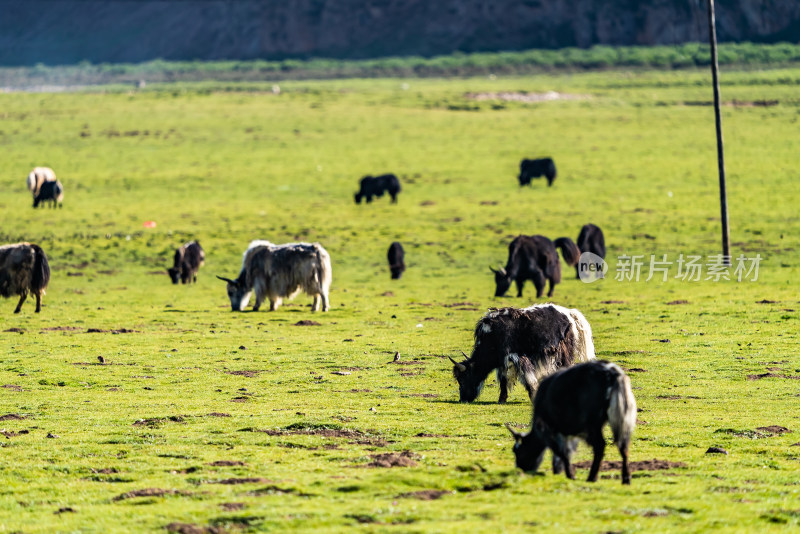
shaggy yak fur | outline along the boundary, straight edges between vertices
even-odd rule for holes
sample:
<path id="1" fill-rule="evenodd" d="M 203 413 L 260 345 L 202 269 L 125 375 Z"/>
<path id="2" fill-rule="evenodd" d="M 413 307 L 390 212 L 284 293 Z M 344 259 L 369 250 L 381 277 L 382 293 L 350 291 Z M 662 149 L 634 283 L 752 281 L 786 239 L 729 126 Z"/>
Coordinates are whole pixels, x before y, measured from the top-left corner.
<path id="1" fill-rule="evenodd" d="M 190 241 L 175 250 L 173 267 L 168 269 L 168 273 L 173 284 L 181 283 L 186 284 L 197 281 L 197 274 L 200 266 L 204 265 L 205 254 L 203 249 L 197 241 Z"/>
<path id="2" fill-rule="evenodd" d="M 404 258 L 404 250 L 401 243 L 395 241 L 390 245 L 387 256 L 392 279 L 400 279 L 405 269 Z"/>
<path id="3" fill-rule="evenodd" d="M 540 380 L 559 369 L 576 363 L 595 359 L 595 352 L 590 325 L 580 311 L 551 304 L 543 304 L 522 309 L 506 308 L 490 311 L 478 321 L 474 332 L 475 340 L 472 355 L 460 363 L 450 358 L 454 365 L 453 373 L 459 385 L 459 402 L 472 402 L 479 396 L 488 374 L 495 369 L 500 387 L 499 403 L 506 403 L 509 388 L 518 380 L 524 385 L 531 399 Z"/>
<path id="4" fill-rule="evenodd" d="M 519 235 L 510 243 L 508 260 L 505 268 L 495 269 L 490 267 L 495 276 L 496 288 L 495 296 L 504 296 L 513 281 L 517 284 L 517 297 L 522 297 L 523 284 L 527 280 L 531 280 L 536 288 L 538 299 L 542 296 L 546 281 L 549 281 L 548 297 L 552 297 L 555 285 L 561 282 L 561 267 L 556 245 L 561 249 L 566 261 L 572 265 L 578 260 L 577 247 L 569 238 L 558 238 L 555 245 L 548 237 L 540 235 L 527 236 Z"/>
<path id="5" fill-rule="evenodd" d="M 355 202 L 360 205 L 362 198 L 366 198 L 367 203 L 371 202 L 373 196 L 380 197 L 387 191 L 391 197 L 391 202 L 396 203 L 398 194 L 401 190 L 401 186 L 399 180 L 395 174 L 385 174 L 376 177 L 370 176 L 363 177 L 360 181 L 360 189 L 355 195 Z"/>
<path id="6" fill-rule="evenodd" d="M 10 245 L 0 246 L 0 296 L 8 298 L 14 295 L 19 295 L 20 299 L 14 313 L 19 313 L 23 304 L 29 293 L 36 297 L 36 307 L 35 312 L 39 313 L 41 309 L 41 299 L 44 294 L 50 278 L 50 270 L 47 258 L 44 252 L 38 245 L 26 243 L 19 243 Z"/>
<path id="7" fill-rule="evenodd" d="M 54 181 L 47 181 L 43 182 L 34 196 L 33 207 L 36 208 L 41 203 L 46 202 L 50 202 L 53 208 L 63 206 L 63 200 L 64 196 L 63 187 L 60 181 L 56 180 Z"/>
<path id="8" fill-rule="evenodd" d="M 332 280 L 332 271 L 329 253 L 318 243 L 296 243 L 276 245 L 266 241 L 252 241 L 243 256 L 242 268 L 236 280 L 217 276 L 227 282 L 227 290 L 233 311 L 243 311 L 249 301 L 251 294 L 255 292 L 256 300 L 252 311 L 257 311 L 266 297 L 270 302 L 270 311 L 276 310 L 284 298 L 292 299 L 301 289 L 313 297 L 312 311 L 318 311 L 321 305 L 322 311 L 329 311 L 329 291 Z"/>
<path id="9" fill-rule="evenodd" d="M 577 447 L 577 436 L 582 437 L 593 448 L 593 460 L 588 478 L 589 483 L 596 481 L 605 448 L 604 426 L 607 421 L 613 433 L 613 441 L 622 455 L 622 484 L 630 484 L 630 473 L 628 463 L 628 451 L 632 433 L 635 427 L 637 410 L 629 379 L 617 365 L 603 361 L 593 361 L 562 370 L 544 379 L 541 383 L 533 401 L 533 414 L 531 431 L 522 435 L 507 425 L 516 442 L 513 448 L 517 466 L 525 471 L 535 471 L 540 466 L 545 450 L 549 447 L 553 453 L 553 471 L 557 474 L 563 468 L 570 479 L 574 479 L 574 470 L 570 463 L 570 457 Z"/>
<path id="10" fill-rule="evenodd" d="M 588 252 L 595 254 L 601 258 L 605 258 L 606 251 L 604 237 L 602 230 L 596 225 L 590 223 L 583 226 L 579 234 L 577 242 L 577 247 L 581 253 Z M 580 277 L 581 269 L 589 269 L 583 264 L 576 263 L 576 278 Z"/>
<path id="11" fill-rule="evenodd" d="M 545 176 L 548 182 L 548 186 L 552 185 L 557 173 L 554 162 L 550 157 L 538 159 L 523 159 L 520 164 L 520 173 L 518 177 L 520 186 L 531 185 L 531 179 Z"/>
<path id="12" fill-rule="evenodd" d="M 34 197 L 35 198 L 42 184 L 48 181 L 52 182 L 56 181 L 56 176 L 53 170 L 47 167 L 35 167 L 29 174 L 27 178 L 27 187 Z"/>

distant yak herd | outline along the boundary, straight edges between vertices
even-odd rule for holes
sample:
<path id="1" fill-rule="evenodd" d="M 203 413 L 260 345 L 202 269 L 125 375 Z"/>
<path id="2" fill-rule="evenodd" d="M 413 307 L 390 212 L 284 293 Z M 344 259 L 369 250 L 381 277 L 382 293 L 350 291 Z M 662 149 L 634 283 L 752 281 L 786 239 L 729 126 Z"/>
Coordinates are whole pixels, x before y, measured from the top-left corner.
<path id="1" fill-rule="evenodd" d="M 622 458 L 621 477 L 623 485 L 631 482 L 627 453 L 636 420 L 636 404 L 628 376 L 615 364 L 597 360 L 591 326 L 581 311 L 547 303 L 521 308 L 490 309 L 475 325 L 472 353 L 460 362 L 450 357 L 461 403 L 476 401 L 490 372 L 495 371 L 500 388 L 499 403 L 505 403 L 514 384 L 520 381 L 533 405 L 531 429 L 523 434 L 508 426 L 515 442 L 513 450 L 518 468 L 531 472 L 539 469 L 546 449 L 552 450 L 552 472 L 575 478 L 571 458 L 580 436 L 592 447 L 593 455 L 588 481 L 596 481 L 605 446 L 603 427 L 608 424 Z M 232 311 L 244 311 L 254 293 L 253 312 L 268 300 L 271 312 L 302 291 L 313 298 L 312 311 L 328 312 L 332 271 L 330 254 L 318 243 L 275 244 L 264 240 L 253 240 L 243 254 L 241 267 L 237 278 L 216 277 L 225 282 Z M 581 259 L 586 252 L 605 258 L 605 240 L 602 230 L 594 224 L 583 225 L 575 243 L 568 236 L 552 240 L 542 235 L 519 235 L 510 242 L 505 267 L 491 268 L 495 278 L 495 297 L 505 296 L 513 281 L 521 298 L 525 281 L 532 281 L 538 299 L 549 283 L 547 296 L 552 298 L 555 286 L 562 281 L 558 248 L 567 266 L 574 267 L 579 278 L 587 260 Z M 0 297 L 20 296 L 15 313 L 19 313 L 28 295 L 35 296 L 37 314 L 41 309 L 41 300 L 50 279 L 50 268 L 44 251 L 33 243 L 0 246 Z M 205 263 L 205 253 L 198 241 L 190 241 L 176 249 L 168 274 L 173 284 L 195 284 L 199 268 Z M 27 187 L 32 194 L 34 208 L 45 202 L 62 207 L 63 188 L 50 167 L 35 167 L 28 176 Z M 395 174 L 362 177 L 354 201 L 369 203 L 387 193 L 395 204 L 402 185 Z M 544 176 L 550 187 L 556 177 L 556 167 L 551 157 L 521 161 L 518 179 L 520 186 L 530 185 L 532 179 Z M 406 268 L 404 248 L 396 240 L 389 246 L 387 257 L 391 279 L 400 279 Z"/>

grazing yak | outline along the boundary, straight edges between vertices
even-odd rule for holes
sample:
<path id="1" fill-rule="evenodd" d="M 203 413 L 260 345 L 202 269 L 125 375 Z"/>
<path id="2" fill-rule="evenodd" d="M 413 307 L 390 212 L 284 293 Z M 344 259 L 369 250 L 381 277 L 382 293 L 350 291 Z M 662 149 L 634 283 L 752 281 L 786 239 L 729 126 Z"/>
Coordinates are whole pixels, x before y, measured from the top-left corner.
<path id="1" fill-rule="evenodd" d="M 622 484 L 630 484 L 630 474 L 628 462 L 628 451 L 632 433 L 636 423 L 637 409 L 629 378 L 617 365 L 604 361 L 593 361 L 562 370 L 544 379 L 541 383 L 533 401 L 533 414 L 531 430 L 523 435 L 507 425 L 515 440 L 514 450 L 517 466 L 525 471 L 535 471 L 540 466 L 545 449 L 550 448 L 553 453 L 553 471 L 557 474 L 563 465 L 567 478 L 574 479 L 574 470 L 569 460 L 577 445 L 576 435 L 582 437 L 593 448 L 593 459 L 588 478 L 588 482 L 595 482 L 604 453 L 605 445 L 603 427 L 607 421 L 612 429 L 613 440 L 622 457 Z"/>
<path id="2" fill-rule="evenodd" d="M 405 270 L 404 255 L 404 250 L 401 243 L 395 241 L 389 247 L 387 256 L 392 279 L 399 279 Z"/>
<path id="3" fill-rule="evenodd" d="M 527 236 L 519 235 L 510 243 L 508 259 L 505 268 L 496 269 L 489 267 L 495 276 L 496 288 L 495 296 L 499 297 L 505 295 L 513 280 L 517 287 L 517 297 L 522 297 L 523 284 L 527 280 L 531 280 L 536 288 L 538 299 L 542 296 L 546 281 L 549 281 L 548 297 L 552 297 L 555 285 L 561 282 L 561 267 L 556 245 L 560 247 L 565 259 L 570 265 L 574 265 L 579 256 L 577 246 L 568 238 L 558 238 L 555 245 L 548 237 L 540 235 Z"/>
<path id="4" fill-rule="evenodd" d="M 27 243 L 20 243 L 0 246 L 0 296 L 8 298 L 14 295 L 19 295 L 20 299 L 14 312 L 18 314 L 29 293 L 36 297 L 36 307 L 35 312 L 39 313 L 41 309 L 41 299 L 49 282 L 50 276 L 50 270 L 48 261 L 44 252 L 38 245 Z"/>
<path id="5" fill-rule="evenodd" d="M 530 185 L 532 178 L 537 178 L 543 176 L 547 177 L 548 186 L 551 186 L 557 174 L 556 167 L 551 157 L 536 159 L 523 159 L 520 164 L 520 172 L 518 178 L 521 187 L 526 185 Z"/>
<path id="6" fill-rule="evenodd" d="M 35 167 L 29 174 L 27 178 L 27 187 L 34 197 L 35 198 L 42 184 L 46 182 L 52 182 L 56 181 L 56 176 L 53 170 L 48 167 Z"/>
<path id="7" fill-rule="evenodd" d="M 578 237 L 577 244 L 580 253 L 588 252 L 594 254 L 604 260 L 606 252 L 604 237 L 602 230 L 596 225 L 589 223 L 582 227 Z M 576 262 L 576 278 L 580 278 L 580 272 L 588 273 L 589 269 L 586 262 Z M 603 277 L 602 270 L 598 276 Z"/>
<path id="8" fill-rule="evenodd" d="M 34 197 L 33 206 L 35 209 L 41 203 L 50 201 L 52 207 L 63 207 L 63 200 L 64 196 L 63 187 L 60 181 L 56 180 L 57 181 L 47 181 L 42 183 Z"/>
<path id="9" fill-rule="evenodd" d="M 460 363 L 450 358 L 454 365 L 453 373 L 459 385 L 459 402 L 472 402 L 478 397 L 489 373 L 495 369 L 500 387 L 499 403 L 506 402 L 509 388 L 517 381 L 522 382 L 531 399 L 541 379 L 559 369 L 578 362 L 594 360 L 595 354 L 591 326 L 580 311 L 552 304 L 543 304 L 522 309 L 510 308 L 491 310 L 478 321 L 474 334 L 475 340 L 472 355 Z"/>
<path id="10" fill-rule="evenodd" d="M 360 189 L 355 195 L 355 203 L 360 204 L 362 198 L 366 198 L 367 203 L 372 202 L 372 196 L 380 197 L 387 191 L 391 197 L 391 202 L 396 203 L 398 194 L 401 190 L 401 186 L 399 180 L 395 174 L 385 174 L 376 177 L 370 176 L 363 177 L 360 181 Z"/>
<path id="11" fill-rule="evenodd" d="M 276 245 L 268 241 L 256 240 L 251 243 L 243 255 L 242 267 L 237 279 L 233 280 L 218 276 L 222 280 L 227 282 L 227 291 L 233 311 L 243 311 L 249 301 L 251 294 L 255 290 L 256 300 L 252 311 L 257 311 L 266 297 L 270 302 L 270 311 L 276 310 L 284 298 L 292 299 L 301 289 L 313 297 L 312 311 L 318 311 L 321 305 L 322 311 L 329 311 L 329 291 L 332 280 L 332 271 L 329 253 L 318 243 L 295 243 Z"/>
<path id="12" fill-rule="evenodd" d="M 190 241 L 175 250 L 173 267 L 168 269 L 168 273 L 173 284 L 181 283 L 186 284 L 197 281 L 197 274 L 200 266 L 204 265 L 205 253 L 198 241 Z"/>

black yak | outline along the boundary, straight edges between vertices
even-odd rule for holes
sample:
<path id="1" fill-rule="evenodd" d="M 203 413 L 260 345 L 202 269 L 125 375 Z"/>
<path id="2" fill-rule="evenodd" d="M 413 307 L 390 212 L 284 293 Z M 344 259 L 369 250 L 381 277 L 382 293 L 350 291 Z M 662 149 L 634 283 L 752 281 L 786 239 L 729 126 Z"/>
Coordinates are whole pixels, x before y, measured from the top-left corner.
<path id="1" fill-rule="evenodd" d="M 42 183 L 34 197 L 33 206 L 36 209 L 40 203 L 49 201 L 53 208 L 63 206 L 63 199 L 64 195 L 63 191 L 63 187 L 60 181 L 56 180 L 57 181 L 46 181 Z"/>
<path id="2" fill-rule="evenodd" d="M 401 243 L 395 241 L 389 247 L 387 255 L 391 276 L 392 279 L 399 279 L 405 270 L 404 255 L 404 250 Z"/>
<path id="3" fill-rule="evenodd" d="M 50 270 L 48 261 L 44 252 L 38 245 L 27 243 L 16 244 L 0 246 L 0 296 L 7 298 L 18 294 L 20 298 L 14 313 L 19 313 L 23 304 L 29 293 L 36 297 L 36 307 L 35 312 L 39 313 L 41 309 L 41 299 L 49 282 L 50 276 Z"/>
<path id="4" fill-rule="evenodd" d="M 548 186 L 551 186 L 557 174 L 556 167 L 551 157 L 536 159 L 523 159 L 520 164 L 520 172 L 518 178 L 521 187 L 525 185 L 530 185 L 532 178 L 537 178 L 541 176 L 545 176 L 548 182 Z"/>
<path id="5" fill-rule="evenodd" d="M 533 401 L 533 414 L 531 430 L 524 434 L 515 431 L 507 425 L 516 442 L 513 448 L 517 467 L 525 471 L 535 471 L 540 466 L 545 449 L 550 448 L 554 456 L 553 469 L 556 474 L 562 464 L 568 478 L 574 479 L 574 471 L 569 457 L 576 448 L 576 436 L 583 437 L 593 450 L 593 459 L 588 478 L 589 482 L 596 482 L 605 447 L 603 428 L 606 422 L 610 424 L 614 442 L 622 457 L 622 484 L 630 484 L 630 474 L 628 462 L 628 451 L 632 433 L 636 425 L 637 409 L 629 379 L 617 365 L 604 361 L 595 361 L 577 365 L 560 371 L 544 379 L 540 384 Z"/>
<path id="6" fill-rule="evenodd" d="M 270 302 L 270 311 L 276 310 L 284 298 L 292 299 L 301 289 L 313 297 L 312 311 L 327 311 L 329 307 L 329 291 L 332 280 L 332 271 L 329 253 L 318 243 L 295 243 L 276 245 L 262 239 L 251 242 L 243 257 L 242 268 L 236 280 L 216 276 L 227 283 L 227 291 L 233 311 L 243 311 L 249 301 L 251 294 L 255 292 L 256 300 L 252 310 L 257 312 L 266 296 Z"/>
<path id="7" fill-rule="evenodd" d="M 29 174 L 27 178 L 27 187 L 34 197 L 35 198 L 42 184 L 48 181 L 52 182 L 56 181 L 56 176 L 53 170 L 48 167 L 35 167 Z"/>
<path id="8" fill-rule="evenodd" d="M 380 197 L 387 191 L 391 197 L 391 202 L 396 203 L 398 194 L 401 190 L 401 186 L 399 180 L 395 174 L 385 174 L 376 177 L 370 176 L 363 177 L 360 181 L 360 189 L 355 195 L 355 203 L 360 204 L 362 198 L 366 198 L 367 203 L 371 202 L 373 196 Z"/>
<path id="9" fill-rule="evenodd" d="M 551 304 L 543 304 L 522 309 L 506 308 L 490 311 L 478 321 L 474 334 L 475 339 L 472 355 L 460 363 L 450 358 L 454 365 L 453 373 L 459 385 L 459 402 L 472 402 L 479 396 L 488 374 L 495 369 L 500 387 L 499 403 L 506 402 L 509 388 L 517 381 L 522 382 L 531 398 L 540 379 L 559 369 L 577 362 L 593 360 L 595 356 L 591 327 L 580 311 Z"/>
<path id="10" fill-rule="evenodd" d="M 596 225 L 589 223 L 582 227 L 577 240 L 577 246 L 581 254 L 587 252 L 594 254 L 604 260 L 606 252 L 604 237 L 602 230 Z M 576 270 L 576 278 L 580 278 L 580 273 L 583 272 L 588 275 L 589 271 L 589 265 L 585 262 L 580 262 L 575 264 Z M 602 277 L 602 270 L 598 276 Z"/>
<path id="11" fill-rule="evenodd" d="M 204 265 L 205 253 L 198 241 L 190 241 L 180 247 L 175 251 L 173 263 L 173 267 L 168 269 L 168 273 L 173 284 L 181 283 L 186 284 L 197 281 L 197 274 L 200 266 Z"/>
<path id="12" fill-rule="evenodd" d="M 495 276 L 496 288 L 495 296 L 504 296 L 513 281 L 517 284 L 517 297 L 522 297 L 523 284 L 527 280 L 531 280 L 536 288 L 538 299 L 542 296 L 546 281 L 549 281 L 548 297 L 552 297 L 555 285 L 561 282 L 561 266 L 559 257 L 556 249 L 557 244 L 561 249 L 566 261 L 577 261 L 575 244 L 567 238 L 559 238 L 555 244 L 545 236 L 539 235 L 528 236 L 520 234 L 510 243 L 508 259 L 505 268 L 495 269 L 490 267 Z"/>

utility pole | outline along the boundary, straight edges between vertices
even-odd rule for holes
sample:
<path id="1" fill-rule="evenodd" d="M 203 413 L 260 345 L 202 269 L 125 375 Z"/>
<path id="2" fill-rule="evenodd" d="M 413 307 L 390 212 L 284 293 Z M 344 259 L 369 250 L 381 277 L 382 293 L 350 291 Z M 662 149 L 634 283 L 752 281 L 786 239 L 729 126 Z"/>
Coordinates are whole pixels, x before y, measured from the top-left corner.
<path id="1" fill-rule="evenodd" d="M 723 139 L 720 106 L 720 96 L 718 74 L 717 43 L 715 25 L 714 0 L 708 0 L 708 14 L 709 36 L 711 55 L 711 63 L 713 86 L 718 162 L 721 215 L 722 237 L 722 252 L 724 263 L 730 266 L 730 240 L 728 218 L 726 183 L 723 146 Z"/>

